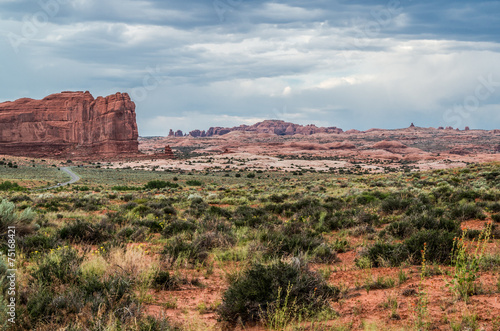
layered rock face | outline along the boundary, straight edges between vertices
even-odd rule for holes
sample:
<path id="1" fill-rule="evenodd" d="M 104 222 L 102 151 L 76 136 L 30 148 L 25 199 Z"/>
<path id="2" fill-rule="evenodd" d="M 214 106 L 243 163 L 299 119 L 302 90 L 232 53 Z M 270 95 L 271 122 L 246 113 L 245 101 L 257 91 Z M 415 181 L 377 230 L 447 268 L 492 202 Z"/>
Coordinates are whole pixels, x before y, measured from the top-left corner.
<path id="1" fill-rule="evenodd" d="M 203 137 L 220 136 L 235 131 L 239 131 L 263 133 L 281 135 L 294 135 L 298 134 L 303 135 L 312 135 L 318 133 L 328 133 L 339 134 L 343 132 L 342 129 L 334 127 L 318 127 L 314 125 L 307 125 L 305 126 L 279 120 L 267 120 L 250 126 L 246 125 L 241 125 L 237 127 L 230 128 L 216 127 L 211 127 L 207 132 L 198 130 L 191 131 L 189 135 L 193 137 Z"/>
<path id="2" fill-rule="evenodd" d="M 48 96 L 41 100 L 36 100 L 25 98 L 10 102 L 0 103 L 0 154 L 40 157 L 86 157 L 90 158 L 131 156 L 139 154 L 138 147 L 138 131 L 136 121 L 135 106 L 127 93 L 117 93 L 104 98 L 100 97 L 95 98 L 88 92 L 64 92 Z"/>

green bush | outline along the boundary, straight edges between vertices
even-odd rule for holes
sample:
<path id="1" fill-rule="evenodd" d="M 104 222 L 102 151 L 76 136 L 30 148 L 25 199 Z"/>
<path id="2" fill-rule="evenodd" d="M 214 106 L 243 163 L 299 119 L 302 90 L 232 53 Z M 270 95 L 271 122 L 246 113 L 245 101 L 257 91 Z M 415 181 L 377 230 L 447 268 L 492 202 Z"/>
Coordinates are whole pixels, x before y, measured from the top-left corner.
<path id="1" fill-rule="evenodd" d="M 285 294 L 287 294 L 289 302 L 294 302 L 299 309 L 298 313 L 305 315 L 313 315 L 328 306 L 328 299 L 338 299 L 339 292 L 337 288 L 329 286 L 317 273 L 311 271 L 305 266 L 300 266 L 301 262 L 296 259 L 292 264 L 279 261 L 267 265 L 259 263 L 253 264 L 239 277 L 232 283 L 223 295 L 223 301 L 218 310 L 220 320 L 232 323 L 239 321 L 246 323 L 268 318 L 268 314 L 273 314 L 274 305 L 282 306 L 285 301 Z"/>
<path id="2" fill-rule="evenodd" d="M 36 212 L 33 212 L 31 208 L 25 208 L 22 212 L 18 212 L 14 203 L 10 202 L 4 199 L 0 201 L 0 237 L 4 238 L 7 234 L 9 226 L 15 226 L 16 230 L 16 235 L 21 236 L 34 231 L 35 229 L 32 224 L 36 216 Z M 5 240 L 4 242 L 1 244 L 5 244 Z"/>
<path id="3" fill-rule="evenodd" d="M 204 184 L 201 181 L 197 180 L 188 180 L 187 182 L 186 180 L 186 185 L 191 186 L 201 186 Z"/>
<path id="4" fill-rule="evenodd" d="M 5 181 L 5 182 L 0 183 L 0 191 L 24 191 L 27 189 L 17 184 L 19 183 L 14 183 L 9 181 Z"/>
<path id="5" fill-rule="evenodd" d="M 64 240 L 69 240 L 76 243 L 98 244 L 112 237 L 113 228 L 113 224 L 103 221 L 99 224 L 95 224 L 85 220 L 78 219 L 69 224 L 67 224 L 59 230 L 59 237 Z"/>
<path id="6" fill-rule="evenodd" d="M 79 256 L 78 252 L 74 248 L 62 247 L 44 256 L 39 260 L 37 262 L 32 271 L 33 280 L 45 285 L 49 285 L 57 280 L 64 284 L 76 282 L 80 274 L 79 268 L 82 261 L 83 261 L 83 257 Z"/>
<path id="7" fill-rule="evenodd" d="M 427 247 L 426 258 L 428 262 L 433 262 L 445 264 L 449 262 L 453 244 L 453 238 L 458 234 L 455 232 L 449 232 L 441 230 L 423 230 L 416 233 L 402 243 L 392 244 L 378 242 L 368 249 L 367 255 L 373 266 L 376 267 L 387 265 L 394 266 L 398 266 L 407 261 L 416 264 L 422 263 L 421 251 L 426 243 Z"/>
<path id="8" fill-rule="evenodd" d="M 183 220 L 175 219 L 170 222 L 166 224 L 162 231 L 162 235 L 166 237 L 168 237 L 184 232 L 193 234 L 196 230 L 197 226 L 194 221 L 188 220 Z"/>
<path id="9" fill-rule="evenodd" d="M 32 235 L 21 238 L 17 241 L 18 247 L 20 247 L 24 253 L 28 253 L 29 254 L 35 252 L 35 251 L 40 252 L 44 252 L 54 248 L 57 246 L 57 238 L 39 233 Z"/>
<path id="10" fill-rule="evenodd" d="M 179 186 L 178 184 L 160 180 L 152 180 L 154 181 L 150 181 L 143 187 L 146 189 L 150 189 L 148 190 L 155 189 L 162 189 L 167 187 L 172 188 L 178 188 Z"/>
<path id="11" fill-rule="evenodd" d="M 159 271 L 153 280 L 152 284 L 155 289 L 164 290 L 173 290 L 178 289 L 179 285 L 178 281 L 175 277 L 171 276 L 169 272 L 167 271 Z"/>
<path id="12" fill-rule="evenodd" d="M 138 322 L 138 326 L 137 331 L 175 331 L 179 330 L 179 329 L 171 325 L 168 319 L 166 318 L 161 318 L 157 319 L 151 316 L 146 316 Z"/>
<path id="13" fill-rule="evenodd" d="M 451 218 L 461 221 L 478 218 L 480 219 L 484 219 L 486 217 L 483 213 L 481 209 L 474 203 L 464 203 L 458 205 L 452 209 L 451 208 L 450 214 Z"/>

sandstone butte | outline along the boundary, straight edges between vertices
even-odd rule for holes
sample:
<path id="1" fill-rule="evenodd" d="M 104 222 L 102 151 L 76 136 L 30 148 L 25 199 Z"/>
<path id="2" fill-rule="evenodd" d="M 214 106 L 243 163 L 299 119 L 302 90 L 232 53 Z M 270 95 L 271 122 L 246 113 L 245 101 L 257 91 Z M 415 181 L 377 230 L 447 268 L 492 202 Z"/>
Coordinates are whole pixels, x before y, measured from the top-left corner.
<path id="1" fill-rule="evenodd" d="M 0 103 L 0 154 L 23 156 L 42 157 L 87 158 L 91 159 L 102 158 L 118 158 L 139 155 L 138 144 L 138 131 L 136 122 L 135 105 L 127 93 L 118 93 L 105 97 L 94 97 L 88 92 L 64 92 L 50 95 L 41 100 L 25 98 L 10 102 Z"/>

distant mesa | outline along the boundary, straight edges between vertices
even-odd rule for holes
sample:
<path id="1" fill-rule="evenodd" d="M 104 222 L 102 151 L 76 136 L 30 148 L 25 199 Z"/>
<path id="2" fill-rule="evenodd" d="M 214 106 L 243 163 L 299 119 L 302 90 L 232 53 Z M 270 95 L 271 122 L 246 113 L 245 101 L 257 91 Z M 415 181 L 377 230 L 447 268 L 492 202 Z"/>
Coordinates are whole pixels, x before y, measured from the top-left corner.
<path id="1" fill-rule="evenodd" d="M 127 93 L 118 93 L 105 97 L 94 98 L 87 90 L 86 92 L 64 92 L 50 95 L 41 100 L 25 98 L 10 102 L 0 103 L 0 154 L 39 157 L 62 157 L 66 158 L 75 157 L 94 159 L 101 157 L 125 157 L 138 155 L 138 131 L 136 122 L 135 105 Z"/>
<path id="2" fill-rule="evenodd" d="M 318 127 L 312 124 L 306 125 L 301 125 L 283 121 L 281 120 L 266 120 L 250 126 L 246 125 L 242 125 L 230 128 L 218 127 L 212 127 L 206 131 L 195 130 L 190 132 L 187 136 L 196 137 L 206 137 L 221 136 L 235 131 L 246 132 L 251 132 L 271 134 L 279 135 L 283 136 L 288 135 L 311 135 L 319 133 L 339 134 L 344 132 L 342 129 L 335 127 Z M 174 135 L 172 128 L 170 131 L 169 136 L 184 136 L 177 134 L 178 130 Z"/>

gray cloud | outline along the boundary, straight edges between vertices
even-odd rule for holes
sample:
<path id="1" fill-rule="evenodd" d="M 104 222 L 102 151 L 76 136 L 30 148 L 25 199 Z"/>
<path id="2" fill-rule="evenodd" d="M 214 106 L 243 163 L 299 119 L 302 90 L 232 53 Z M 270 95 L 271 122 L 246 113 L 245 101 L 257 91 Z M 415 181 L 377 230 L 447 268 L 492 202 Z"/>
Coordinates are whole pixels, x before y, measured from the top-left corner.
<path id="1" fill-rule="evenodd" d="M 136 97 L 140 135 L 162 135 L 171 128 L 187 130 L 212 126 L 227 126 L 278 117 L 295 122 L 364 129 L 374 126 L 391 128 L 407 126 L 411 121 L 425 126 L 454 125 L 491 129 L 499 126 L 500 87 L 496 87 L 474 110 L 461 115 L 461 122 L 456 121 L 459 112 L 452 110 L 474 92 L 480 78 L 492 75 L 494 82 L 500 82 L 500 64 L 499 23 L 495 14 L 500 6 L 496 1 L 455 1 L 451 3 L 428 1 L 391 0 L 387 2 L 359 1 L 231 1 L 225 0 L 207 1 L 67 0 L 15 1 L 1 0 L 0 5 L 0 69 L 2 73 L 0 100 L 10 100 L 25 96 L 38 98 L 63 90 L 90 90 L 95 96 L 125 91 Z M 47 21 L 40 21 L 45 13 Z M 29 31 L 30 23 L 36 28 Z"/>

